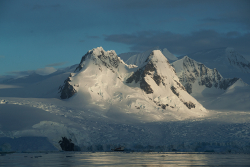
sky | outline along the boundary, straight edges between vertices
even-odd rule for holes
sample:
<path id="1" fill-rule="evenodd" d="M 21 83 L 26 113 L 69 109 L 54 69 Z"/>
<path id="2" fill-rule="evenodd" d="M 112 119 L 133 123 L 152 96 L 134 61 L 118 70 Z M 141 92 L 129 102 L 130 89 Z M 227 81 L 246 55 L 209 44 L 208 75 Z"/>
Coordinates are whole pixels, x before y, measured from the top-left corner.
<path id="1" fill-rule="evenodd" d="M 33 73 L 44 75 L 54 72 L 57 69 L 73 65 L 79 63 L 83 55 L 89 50 L 101 46 L 106 50 L 115 50 L 117 54 L 128 52 L 141 52 L 154 47 L 166 48 L 172 53 L 177 56 L 183 55 L 201 50 L 224 47 L 231 47 L 235 48 L 237 52 L 245 56 L 250 56 L 250 0 L 0 0 L 0 80 L 12 76 L 24 76 Z"/>

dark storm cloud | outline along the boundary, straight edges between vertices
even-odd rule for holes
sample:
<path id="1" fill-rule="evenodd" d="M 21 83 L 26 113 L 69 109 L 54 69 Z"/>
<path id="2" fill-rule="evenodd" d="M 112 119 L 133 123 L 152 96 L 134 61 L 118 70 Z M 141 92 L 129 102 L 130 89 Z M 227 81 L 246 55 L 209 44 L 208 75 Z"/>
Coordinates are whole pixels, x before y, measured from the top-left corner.
<path id="1" fill-rule="evenodd" d="M 231 1 L 227 1 L 232 5 L 230 8 L 227 2 L 224 3 L 224 6 L 219 14 L 215 17 L 208 17 L 201 19 L 200 18 L 201 24 L 199 25 L 204 26 L 217 26 L 219 25 L 231 23 L 243 25 L 243 28 L 250 30 L 250 1 L 248 0 L 243 0 L 237 1 L 233 0 Z M 212 8 L 216 8 L 215 6 Z"/>
<path id="2" fill-rule="evenodd" d="M 233 47 L 242 54 L 250 54 L 250 33 L 244 34 L 234 31 L 235 32 L 219 33 L 213 30 L 199 30 L 201 31 L 196 31 L 189 34 L 179 34 L 166 31 L 159 32 L 155 31 L 143 31 L 131 34 L 117 34 L 105 36 L 105 40 L 115 42 L 126 44 L 131 46 L 131 51 L 144 51 L 155 46 L 159 46 L 161 48 L 167 48 L 173 53 L 179 55 L 183 55 L 189 53 L 195 52 L 200 50 L 207 49 L 222 47 Z"/>

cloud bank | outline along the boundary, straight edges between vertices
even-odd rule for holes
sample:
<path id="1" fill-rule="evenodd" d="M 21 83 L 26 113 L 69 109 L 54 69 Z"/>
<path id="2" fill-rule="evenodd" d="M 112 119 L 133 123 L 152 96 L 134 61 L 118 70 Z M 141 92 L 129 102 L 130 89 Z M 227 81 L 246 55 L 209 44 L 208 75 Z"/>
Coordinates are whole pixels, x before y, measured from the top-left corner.
<path id="1" fill-rule="evenodd" d="M 58 71 L 53 67 L 46 67 L 42 68 L 39 68 L 35 70 L 19 71 L 14 71 L 8 72 L 6 73 L 14 77 L 15 78 L 26 76 L 30 75 L 35 73 L 41 75 L 48 75 L 56 71 Z"/>
<path id="2" fill-rule="evenodd" d="M 250 33 L 242 34 L 240 32 L 234 31 L 223 33 L 216 32 L 215 30 L 198 30 L 200 31 L 195 31 L 189 34 L 185 34 L 173 33 L 169 31 L 142 31 L 130 34 L 120 34 L 106 35 L 104 40 L 130 45 L 131 51 L 144 51 L 155 46 L 159 46 L 161 48 L 167 48 L 174 54 L 179 55 L 183 55 L 201 50 L 224 47 L 234 47 L 240 54 L 250 55 Z"/>

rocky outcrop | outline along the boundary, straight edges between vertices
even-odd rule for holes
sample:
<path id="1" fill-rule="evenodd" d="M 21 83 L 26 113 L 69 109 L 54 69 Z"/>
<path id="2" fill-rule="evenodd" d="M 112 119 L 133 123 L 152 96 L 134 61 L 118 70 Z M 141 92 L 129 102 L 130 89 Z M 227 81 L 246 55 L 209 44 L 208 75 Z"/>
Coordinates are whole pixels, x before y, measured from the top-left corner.
<path id="1" fill-rule="evenodd" d="M 193 84 L 197 81 L 199 86 L 204 86 L 208 88 L 216 87 L 215 88 L 226 90 L 229 86 L 230 86 L 236 82 L 239 78 L 228 79 L 224 79 L 218 71 L 217 69 L 211 69 L 207 67 L 203 64 L 197 62 L 186 56 L 185 57 L 173 63 L 173 67 L 175 67 L 176 71 L 181 83 L 183 84 L 188 93 L 192 93 L 193 89 Z"/>
<path id="2" fill-rule="evenodd" d="M 113 71 L 113 68 L 118 68 L 118 67 L 121 62 L 121 61 L 114 51 L 110 51 L 106 52 L 100 47 L 101 48 L 94 49 L 87 52 L 82 58 L 80 63 L 76 69 L 75 72 L 80 71 L 83 67 L 85 63 L 84 63 L 86 59 L 90 59 L 93 60 L 94 63 L 100 67 L 100 64 L 104 65 L 104 66 Z"/>
<path id="3" fill-rule="evenodd" d="M 77 93 L 75 89 L 70 83 L 71 79 L 70 81 L 70 77 L 68 78 L 64 81 L 64 85 L 59 87 L 59 91 L 60 89 L 59 93 L 61 94 L 60 97 L 62 99 L 67 99 L 71 97 L 75 94 Z"/>
<path id="4" fill-rule="evenodd" d="M 136 84 L 137 83 L 139 82 L 140 86 L 140 88 L 146 92 L 148 94 L 153 93 L 153 91 L 149 84 L 145 81 L 145 76 L 148 75 L 153 79 L 158 86 L 162 83 L 162 78 L 159 74 L 158 76 L 157 70 L 154 64 L 148 59 L 146 59 L 146 62 L 149 62 L 146 65 L 140 68 L 129 77 L 126 81 L 126 83 L 132 83 L 134 80 Z M 152 55 L 154 53 L 151 53 L 151 57 Z"/>

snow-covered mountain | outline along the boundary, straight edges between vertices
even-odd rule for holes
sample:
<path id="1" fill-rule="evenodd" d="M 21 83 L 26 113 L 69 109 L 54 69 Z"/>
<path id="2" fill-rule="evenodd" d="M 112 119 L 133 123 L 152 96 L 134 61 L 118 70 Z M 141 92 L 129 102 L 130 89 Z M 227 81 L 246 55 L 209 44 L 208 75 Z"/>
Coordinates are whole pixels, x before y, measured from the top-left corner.
<path id="1" fill-rule="evenodd" d="M 187 56 L 186 56 L 181 59 L 176 61 L 172 64 L 176 71 L 177 76 L 179 77 L 180 81 L 184 86 L 188 92 L 188 93 L 192 94 L 199 94 L 207 90 L 205 89 L 209 89 L 208 93 L 209 92 L 212 93 L 214 92 L 210 90 L 215 89 L 216 89 L 218 91 L 213 93 L 221 92 L 220 90 L 225 90 L 230 86 L 234 84 L 235 82 L 239 80 L 239 78 L 227 79 L 223 78 L 221 74 L 218 72 L 216 68 L 212 69 L 211 69 L 207 67 L 203 64 L 195 61 Z"/>
<path id="2" fill-rule="evenodd" d="M 218 108 L 231 109 L 233 108 L 237 110 L 248 110 L 250 106 L 244 100 L 250 100 L 249 94 L 250 86 L 243 81 L 242 79 L 238 78 L 225 78 L 218 72 L 216 68 L 212 69 L 208 68 L 203 64 L 196 61 L 186 56 L 181 59 L 176 61 L 172 64 L 176 71 L 177 76 L 179 77 L 180 81 L 184 86 L 189 93 L 199 101 L 202 102 L 201 103 L 205 101 L 207 103 L 203 103 L 207 108 L 212 109 Z M 243 101 L 239 99 L 244 99 Z"/>
<path id="3" fill-rule="evenodd" d="M 144 62 L 139 66 L 127 65 L 112 51 L 105 51 L 101 48 L 96 48 L 88 52 L 77 65 L 58 71 L 43 78 L 33 80 L 31 75 L 18 81 L 0 84 L 0 152 L 19 151 L 17 152 L 48 151 L 62 150 L 58 142 L 65 136 L 69 139 L 83 151 L 109 151 L 117 147 L 124 146 L 127 151 L 193 151 L 236 152 L 249 153 L 249 128 L 250 118 L 249 114 L 250 108 L 246 109 L 249 99 L 249 92 L 239 79 L 234 84 L 227 88 L 224 93 L 209 101 L 214 107 L 221 107 L 221 111 L 207 111 L 192 97 L 186 92 L 175 73 L 173 68 L 159 50 L 154 51 L 149 53 Z M 223 111 L 225 106 L 236 109 L 234 101 L 240 105 L 246 104 L 241 111 Z M 234 98 L 236 94 L 238 99 Z"/>
<path id="4" fill-rule="evenodd" d="M 136 54 L 132 56 L 126 61 L 125 60 L 126 64 L 133 64 L 139 66 L 144 63 L 144 62 L 147 58 L 150 53 L 154 50 L 160 50 L 159 47 L 154 47 L 156 48 L 153 48 L 142 53 Z M 175 61 L 179 59 L 171 53 L 165 48 L 162 51 L 161 49 L 162 54 L 167 58 L 170 63 L 173 63 L 171 62 Z"/>
<path id="5" fill-rule="evenodd" d="M 162 50 L 162 54 L 167 58 L 170 63 L 174 62 L 175 61 L 179 59 L 176 57 L 176 56 L 169 52 L 167 48 L 165 48 Z"/>
<path id="6" fill-rule="evenodd" d="M 214 49 L 197 52 L 189 54 L 187 54 L 187 56 L 197 61 L 202 63 L 206 66 L 210 68 L 215 68 L 226 78 L 242 78 L 246 83 L 250 84 L 250 62 L 245 59 L 242 55 L 238 53 L 232 48 L 217 48 L 219 49 Z"/>
<path id="7" fill-rule="evenodd" d="M 139 54 L 139 52 L 129 52 L 125 53 L 122 53 L 117 56 L 119 57 L 125 62 L 131 57 L 137 54 Z"/>
<path id="8" fill-rule="evenodd" d="M 60 88 L 61 90 L 61 98 L 64 99 L 71 98 L 72 101 L 84 99 L 88 101 L 88 103 L 101 103 L 107 107 L 119 106 L 122 110 L 120 111 L 129 110 L 134 113 L 145 111 L 158 118 L 159 119 L 167 119 L 171 118 L 181 119 L 196 116 L 201 116 L 206 113 L 206 109 L 201 106 L 193 97 L 188 94 L 176 75 L 174 70 L 162 53 L 158 50 L 154 50 L 148 55 L 146 60 L 138 67 L 126 64 L 118 57 L 114 51 L 105 51 L 100 47 L 90 51 L 82 57 L 80 64 Z M 149 115 L 144 113 L 142 116 Z"/>

